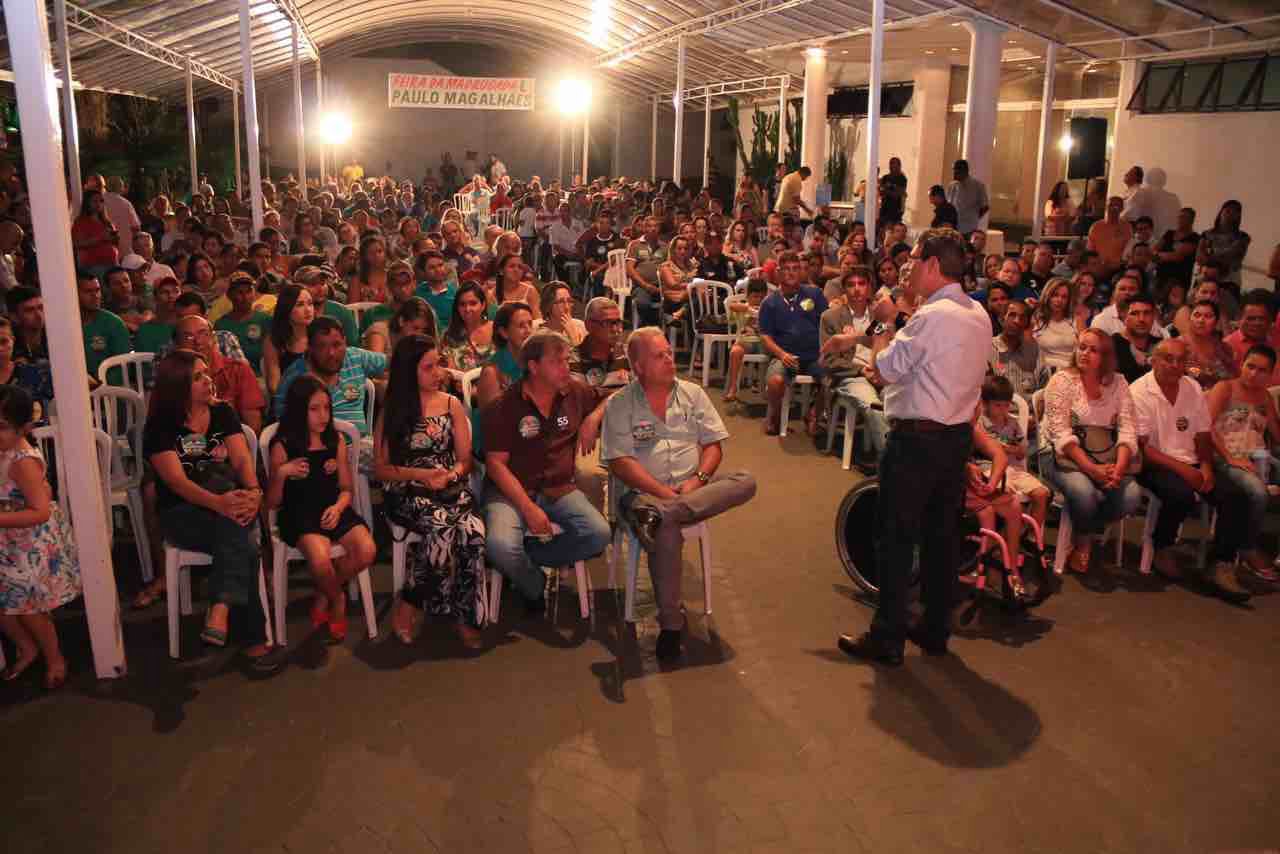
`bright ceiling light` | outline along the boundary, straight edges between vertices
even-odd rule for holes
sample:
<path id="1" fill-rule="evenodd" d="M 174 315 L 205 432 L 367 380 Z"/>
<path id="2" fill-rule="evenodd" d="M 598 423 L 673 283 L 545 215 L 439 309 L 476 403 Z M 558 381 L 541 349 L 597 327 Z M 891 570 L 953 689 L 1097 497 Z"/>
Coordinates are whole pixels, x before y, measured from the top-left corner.
<path id="1" fill-rule="evenodd" d="M 825 48 L 814 46 L 805 49 L 805 54 L 809 57 L 817 59 L 826 56 Z"/>
<path id="2" fill-rule="evenodd" d="M 591 85 L 587 82 L 576 79 L 567 78 L 560 81 L 557 91 L 557 102 L 560 112 L 567 115 L 578 114 L 588 109 L 591 101 Z"/>
<path id="3" fill-rule="evenodd" d="M 346 143 L 351 139 L 353 130 L 351 119 L 343 113 L 331 112 L 324 115 L 320 122 L 320 135 L 323 142 L 329 145 L 341 145 Z"/>
<path id="4" fill-rule="evenodd" d="M 1060 151 L 1064 154 L 1069 154 L 1073 149 L 1075 142 L 1070 133 L 1064 133 L 1057 143 Z"/>
<path id="5" fill-rule="evenodd" d="M 591 16 L 589 37 L 592 44 L 603 49 L 608 46 L 608 38 L 611 25 L 611 0 L 593 0 Z"/>

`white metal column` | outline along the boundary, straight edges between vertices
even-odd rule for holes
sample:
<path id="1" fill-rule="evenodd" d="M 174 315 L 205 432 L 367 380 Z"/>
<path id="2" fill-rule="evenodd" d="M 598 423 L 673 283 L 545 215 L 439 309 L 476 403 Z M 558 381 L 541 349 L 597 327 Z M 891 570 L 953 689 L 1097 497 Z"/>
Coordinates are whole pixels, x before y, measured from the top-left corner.
<path id="1" fill-rule="evenodd" d="M 789 75 L 784 75 L 779 94 L 779 109 L 778 118 L 779 122 L 778 143 L 778 164 L 785 164 L 788 139 L 786 123 L 787 109 L 787 96 L 790 84 Z"/>
<path id="2" fill-rule="evenodd" d="M 880 125 L 880 109 L 883 69 L 883 47 L 885 0 L 873 0 L 868 111 L 866 131 L 867 141 L 866 185 L 864 221 L 866 225 L 867 243 L 870 248 L 877 248 L 878 180 L 878 156 Z"/>
<path id="3" fill-rule="evenodd" d="M 610 169 L 611 177 L 615 178 L 619 177 L 621 165 L 621 144 L 622 110 L 620 103 L 615 103 L 614 134 Z"/>
<path id="4" fill-rule="evenodd" d="M 56 21 L 59 61 L 62 71 L 63 86 L 61 99 L 63 112 L 63 119 L 66 131 L 66 153 L 67 169 L 70 177 L 73 205 L 78 214 L 81 205 L 83 186 L 78 146 L 78 120 L 75 105 L 65 0 L 55 0 L 54 7 Z"/>
<path id="5" fill-rule="evenodd" d="M 824 182 L 827 141 L 827 51 L 820 47 L 810 47 L 805 50 L 805 68 L 803 113 L 804 117 L 801 136 L 801 165 L 809 167 L 813 174 L 802 186 L 802 197 L 809 206 L 816 210 L 816 195 L 818 185 Z"/>
<path id="6" fill-rule="evenodd" d="M 702 182 L 702 188 L 705 189 L 709 187 L 710 169 L 711 116 L 711 104 L 710 87 L 704 87 L 704 136 Z"/>
<path id="7" fill-rule="evenodd" d="M 269 109 L 270 100 L 268 95 L 264 93 L 262 108 L 262 141 L 263 157 L 265 162 L 266 178 L 269 179 L 272 171 L 271 166 L 270 112 Z"/>
<path id="8" fill-rule="evenodd" d="M 682 169 L 682 157 L 684 92 L 686 63 L 686 45 L 685 38 L 681 35 L 677 40 L 677 62 L 674 107 L 675 116 L 673 152 L 673 180 L 677 187 L 681 185 Z"/>
<path id="9" fill-rule="evenodd" d="M 298 24 L 294 23 L 291 30 L 292 34 L 292 67 L 294 98 L 294 112 L 297 140 L 297 152 L 298 160 L 297 175 L 299 186 L 303 188 L 305 202 L 305 193 L 307 170 L 305 139 L 304 112 L 302 98 L 299 46 L 300 33 Z"/>
<path id="10" fill-rule="evenodd" d="M 232 95 L 234 178 L 235 193 L 238 200 L 243 200 L 243 190 L 241 157 L 239 97 L 239 88 L 232 88 Z"/>
<path id="11" fill-rule="evenodd" d="M 581 167 L 582 183 L 584 186 L 590 183 L 589 170 L 589 156 L 590 134 L 591 110 L 590 102 L 584 112 L 583 123 L 582 162 Z"/>
<path id="12" fill-rule="evenodd" d="M 657 142 L 658 120 L 658 96 L 654 95 L 652 101 L 650 169 L 651 181 L 656 183 L 657 175 Z"/>
<path id="13" fill-rule="evenodd" d="M 1033 198 L 1033 236 L 1038 238 L 1043 234 L 1046 191 L 1045 169 L 1047 158 L 1048 146 L 1052 144 L 1049 138 L 1051 126 L 1056 75 L 1057 44 L 1053 42 L 1046 42 L 1045 73 L 1041 105 L 1041 116 L 1035 187 Z"/>
<path id="14" fill-rule="evenodd" d="M 971 35 L 971 45 L 967 87 L 965 124 L 963 142 L 964 157 L 968 162 L 971 175 L 984 183 L 991 193 L 992 161 L 998 112 L 998 96 L 1001 61 L 1002 38 L 1005 28 L 983 18 L 964 22 Z"/>
<path id="15" fill-rule="evenodd" d="M 74 527 L 95 669 L 98 678 L 118 678 L 126 673 L 117 588 L 113 573 L 106 507 L 103 501 L 86 378 L 87 371 L 77 292 L 63 164 L 62 133 L 58 116 L 46 10 L 43 0 L 3 0 L 15 89 L 25 138 L 33 144 L 23 146 L 35 241 L 40 248 L 41 290 L 46 306 L 46 336 L 59 345 L 52 348 L 52 372 L 58 411 L 58 464 L 70 471 L 69 494 L 58 497 L 75 521 Z"/>
<path id="16" fill-rule="evenodd" d="M 559 181 L 563 187 L 565 179 L 565 122 L 562 114 L 559 119 L 558 128 L 558 158 L 557 160 Z"/>
<path id="17" fill-rule="evenodd" d="M 193 89 L 193 79 L 190 58 L 187 58 L 186 64 L 185 83 L 186 92 L 189 156 L 189 160 L 191 184 L 191 197 L 193 201 L 199 194 L 199 178 L 197 158 L 195 113 Z"/>
<path id="18" fill-rule="evenodd" d="M 252 240 L 256 240 L 263 226 L 263 206 L 256 92 L 252 54 L 250 0 L 239 0 L 239 23 L 245 118 L 246 141 L 253 229 Z"/>
<path id="19" fill-rule="evenodd" d="M 317 127 L 323 128 L 324 116 L 323 83 L 321 63 L 317 57 L 315 71 L 316 99 L 316 117 Z M 321 140 L 317 147 L 319 158 L 319 180 L 321 188 L 325 186 L 327 178 L 325 156 L 325 141 Z"/>

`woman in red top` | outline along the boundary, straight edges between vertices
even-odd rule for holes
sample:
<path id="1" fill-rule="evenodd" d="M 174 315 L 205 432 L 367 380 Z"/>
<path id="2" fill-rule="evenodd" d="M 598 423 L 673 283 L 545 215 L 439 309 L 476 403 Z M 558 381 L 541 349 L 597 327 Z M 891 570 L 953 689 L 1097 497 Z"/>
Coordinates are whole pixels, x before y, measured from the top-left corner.
<path id="1" fill-rule="evenodd" d="M 71 234 L 79 267 L 100 277 L 107 269 L 118 264 L 119 259 L 117 245 L 119 238 L 118 232 L 105 213 L 103 192 L 96 190 L 85 190 L 81 210 L 72 227 Z"/>

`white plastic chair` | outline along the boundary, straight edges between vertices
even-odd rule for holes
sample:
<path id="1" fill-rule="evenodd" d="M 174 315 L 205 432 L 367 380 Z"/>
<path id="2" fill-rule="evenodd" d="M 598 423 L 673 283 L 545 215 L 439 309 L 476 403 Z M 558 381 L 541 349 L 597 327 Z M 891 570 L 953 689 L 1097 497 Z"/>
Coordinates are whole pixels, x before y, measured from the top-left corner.
<path id="1" fill-rule="evenodd" d="M 709 385 L 710 367 L 718 348 L 722 348 L 725 355 L 722 365 L 727 376 L 728 351 L 736 336 L 730 333 L 712 333 L 698 331 L 699 323 L 706 318 L 717 315 L 720 308 L 727 312 L 726 303 L 733 295 L 732 287 L 726 284 L 697 278 L 689 286 L 689 304 L 692 318 L 693 340 L 690 352 L 689 375 L 693 374 L 695 357 L 701 342 L 702 370 L 702 384 L 705 389 Z"/>
<path id="2" fill-rule="evenodd" d="M 801 390 L 801 417 L 804 418 L 813 404 L 812 391 L 815 382 L 812 376 L 805 374 L 798 374 L 792 381 L 786 384 L 781 405 L 780 422 L 780 436 L 784 438 L 787 434 L 794 389 L 799 386 Z"/>
<path id="3" fill-rule="evenodd" d="M 625 306 L 627 299 L 632 294 L 632 284 L 626 273 L 626 249 L 615 249 L 609 251 L 607 258 L 607 265 L 604 277 L 604 284 L 613 294 L 621 312 L 625 317 Z"/>
<path id="4" fill-rule="evenodd" d="M 108 522 L 114 507 L 126 507 L 137 547 L 142 577 L 149 584 L 155 576 L 142 500 L 143 454 L 144 403 L 141 396 L 128 389 L 101 385 L 91 395 L 92 412 L 95 426 L 111 438 L 109 477 L 107 496 Z M 125 450 L 132 459 L 131 467 L 125 464 Z"/>
<path id="5" fill-rule="evenodd" d="M 462 400 L 466 409 L 469 413 L 473 407 L 473 402 L 478 381 L 483 370 L 482 366 L 464 371 L 448 369 L 462 390 Z"/>
<path id="6" fill-rule="evenodd" d="M 833 397 L 832 407 L 827 435 L 826 453 L 830 454 L 834 445 L 836 432 L 843 432 L 842 469 L 847 470 L 851 468 L 855 434 L 857 426 L 857 414 L 858 410 L 853 398 L 848 395 L 837 392 Z"/>
<path id="7" fill-rule="evenodd" d="M 746 303 L 746 295 L 735 293 L 725 301 L 726 311 L 735 340 L 740 333 L 745 318 L 742 313 L 732 311 L 728 308 L 732 304 Z M 743 377 L 749 365 L 759 365 L 762 371 L 771 358 L 765 353 L 748 353 L 744 355 L 742 369 L 738 374 L 733 392 L 737 394 L 741 386 Z M 725 388 L 728 392 L 728 373 L 726 370 L 725 383 Z"/>
<path id="8" fill-rule="evenodd" d="M 193 610 L 192 605 L 190 567 L 212 565 L 212 557 L 208 553 L 184 550 L 165 542 L 163 546 L 167 589 L 167 611 L 170 658 L 180 659 L 180 615 L 190 615 Z M 265 620 L 266 643 L 274 644 L 270 615 L 270 605 L 267 594 L 265 576 L 259 558 L 258 588 Z M 243 426 L 243 433 L 248 444 L 251 457 L 256 460 L 258 452 L 258 439 L 250 427 Z"/>
<path id="9" fill-rule="evenodd" d="M 104 385 L 108 384 L 108 372 L 116 368 L 120 368 L 124 387 L 133 390 L 141 396 L 145 405 L 149 399 L 149 393 L 146 384 L 146 377 L 155 361 L 155 354 L 148 352 L 131 352 L 106 358 L 99 366 L 98 379 Z"/>
<path id="10" fill-rule="evenodd" d="M 518 218 L 516 210 L 512 207 L 508 207 L 491 212 L 491 222 L 499 226 L 505 231 L 514 231 L 518 223 Z"/>
<path id="11" fill-rule="evenodd" d="M 1055 543 L 1054 571 L 1058 576 L 1064 573 L 1068 554 L 1071 549 L 1073 541 L 1073 526 L 1066 501 L 1055 494 L 1055 503 L 1061 502 L 1061 510 L 1057 536 Z M 1111 532 L 1115 532 L 1115 561 L 1118 567 L 1123 561 L 1124 531 L 1123 526 L 1123 519 L 1109 527 Z M 1104 533 L 1103 540 L 1104 544 L 1108 534 Z"/>
<path id="12" fill-rule="evenodd" d="M 31 432 L 31 439 L 42 455 L 46 464 L 46 477 L 49 477 L 48 466 L 52 459 L 53 471 L 52 483 L 57 489 L 57 501 L 69 522 L 75 527 L 69 498 L 68 475 L 62 463 L 63 457 L 56 451 L 61 438 L 55 426 L 45 426 L 37 428 Z M 105 431 L 96 428 L 94 432 L 103 496 L 104 506 L 110 511 L 110 493 L 109 489 L 112 451 L 112 441 Z M 109 534 L 112 528 L 108 525 Z"/>
<path id="13" fill-rule="evenodd" d="M 381 305 L 381 303 L 374 301 L 362 301 L 364 302 L 349 303 L 345 306 L 354 316 L 357 330 L 363 330 L 363 317 L 364 313 L 372 309 Z"/>
<path id="14" fill-rule="evenodd" d="M 615 564 L 624 559 L 625 545 L 625 577 L 624 620 L 635 623 L 634 604 L 640 557 L 643 551 L 638 538 L 631 526 L 624 520 L 618 502 L 626 486 L 611 474 L 608 479 L 606 500 L 613 523 L 613 539 L 608 562 L 610 589 L 615 587 Z M 696 539 L 699 544 L 703 578 L 704 596 L 704 615 L 712 614 L 711 574 L 712 560 L 712 549 L 708 525 L 703 521 L 681 528 L 685 540 Z"/>
<path id="15" fill-rule="evenodd" d="M 277 636 L 280 644 L 287 644 L 287 624 L 285 617 L 287 598 L 288 562 L 304 559 L 300 551 L 288 545 L 280 538 L 277 523 L 278 508 L 269 512 L 268 524 L 273 554 L 273 594 L 275 601 L 275 617 Z M 359 496 L 367 494 L 367 487 L 363 489 L 357 483 L 365 477 L 359 470 L 359 432 L 352 423 L 336 418 L 334 423 L 337 430 L 345 436 L 348 444 L 348 461 L 357 498 L 355 508 L 370 526 L 365 507 L 361 505 Z M 371 639 L 377 636 L 377 621 L 369 572 L 367 568 L 352 580 L 357 584 L 363 603 L 368 635 Z M 260 450 L 263 466 L 270 477 L 270 446 L 278 427 L 278 422 L 263 429 Z M 345 555 L 345 549 L 335 542 L 330 549 L 330 558 L 338 558 Z"/>

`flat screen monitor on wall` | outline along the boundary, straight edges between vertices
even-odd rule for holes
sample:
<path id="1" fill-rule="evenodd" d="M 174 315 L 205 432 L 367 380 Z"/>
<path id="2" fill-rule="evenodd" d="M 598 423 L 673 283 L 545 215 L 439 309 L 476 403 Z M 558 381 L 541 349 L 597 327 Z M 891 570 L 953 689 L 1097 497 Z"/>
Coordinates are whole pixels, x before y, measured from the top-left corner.
<path id="1" fill-rule="evenodd" d="M 1106 158 L 1107 120 L 1103 118 L 1071 118 L 1070 123 L 1070 132 L 1073 142 L 1068 164 L 1068 180 L 1078 180 L 1095 178 L 1106 175 Z"/>

